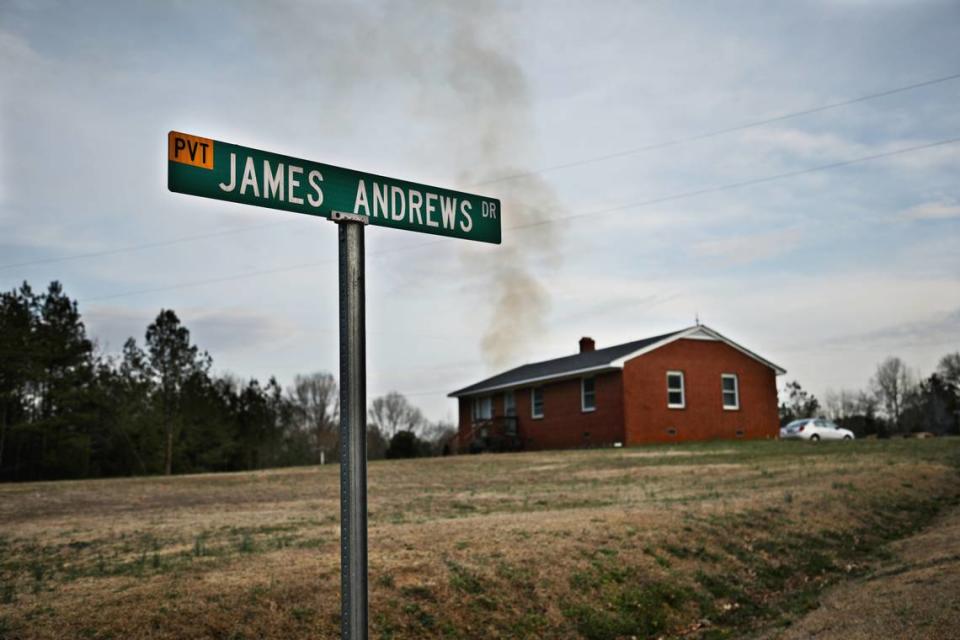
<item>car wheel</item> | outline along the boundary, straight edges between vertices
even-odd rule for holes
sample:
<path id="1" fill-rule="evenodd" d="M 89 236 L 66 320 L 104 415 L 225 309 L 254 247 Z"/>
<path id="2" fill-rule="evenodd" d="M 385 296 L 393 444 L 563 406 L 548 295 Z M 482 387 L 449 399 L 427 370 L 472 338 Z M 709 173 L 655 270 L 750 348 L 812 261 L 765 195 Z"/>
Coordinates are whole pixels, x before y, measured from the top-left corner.
<path id="1" fill-rule="evenodd" d="M 810 441 L 812 442 L 816 442 L 820 440 L 820 439 L 819 435 L 815 434 L 810 437 Z"/>
<path id="2" fill-rule="evenodd" d="M 847 441 L 851 441 L 852 439 L 852 437 L 848 435 L 845 435 L 843 438 L 843 440 Z"/>

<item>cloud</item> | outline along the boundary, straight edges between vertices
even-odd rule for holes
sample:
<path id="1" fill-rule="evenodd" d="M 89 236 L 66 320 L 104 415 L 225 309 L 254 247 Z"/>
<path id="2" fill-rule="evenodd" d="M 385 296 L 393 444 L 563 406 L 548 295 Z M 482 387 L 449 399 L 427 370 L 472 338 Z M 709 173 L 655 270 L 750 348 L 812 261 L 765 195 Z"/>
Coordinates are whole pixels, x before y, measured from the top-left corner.
<path id="1" fill-rule="evenodd" d="M 744 132 L 743 137 L 745 142 L 769 154 L 781 154 L 795 159 L 823 161 L 840 160 L 857 157 L 870 152 L 866 147 L 849 139 L 846 135 L 836 133 L 807 131 L 796 128 L 778 127 L 764 127 Z"/>
<path id="2" fill-rule="evenodd" d="M 909 220 L 940 220 L 954 218 L 960 218 L 960 205 L 953 201 L 949 202 L 943 201 L 932 201 L 925 203 L 916 205 L 905 210 L 900 213 L 900 217 Z"/>
<path id="3" fill-rule="evenodd" d="M 743 234 L 735 236 L 703 240 L 693 245 L 693 252 L 698 256 L 719 261 L 731 265 L 743 265 L 776 257 L 791 251 L 799 245 L 803 238 L 803 233 L 799 228 L 754 234 Z"/>
<path id="4" fill-rule="evenodd" d="M 954 341 L 960 336 L 960 307 L 949 312 L 932 314 L 917 320 L 888 325 L 875 330 L 847 335 L 830 341 L 834 343 L 854 344 L 859 343 L 872 343 L 902 348 L 920 345 L 940 345 Z"/>
<path id="5" fill-rule="evenodd" d="M 878 161 L 877 164 L 893 169 L 915 173 L 927 179 L 938 172 L 951 172 L 951 178 L 960 162 L 960 141 L 956 140 L 956 136 L 942 135 L 937 135 L 926 138 L 914 137 L 891 141 L 879 146 L 874 153 L 883 153 L 944 141 L 942 144 L 914 152 L 894 155 Z"/>
<path id="6" fill-rule="evenodd" d="M 957 342 L 947 319 L 960 299 L 960 258 L 955 235 L 943 229 L 957 219 L 960 143 L 726 191 L 714 187 L 948 139 L 960 129 L 960 82 L 945 83 L 760 127 L 551 171 L 530 179 L 475 185 L 489 177 L 569 163 L 695 135 L 946 75 L 960 48 L 951 3 L 831 9 L 799 3 L 748 12 L 673 3 L 559 3 L 547 10 L 496 1 L 457 6 L 431 0 L 411 7 L 387 2 L 339 3 L 286 0 L 278 6 L 242 2 L 213 9 L 201 3 L 78 6 L 54 2 L 8 3 L 0 10 L 0 262 L 6 264 L 148 244 L 248 225 L 259 230 L 127 252 L 0 271 L 0 283 L 61 281 L 79 301 L 91 334 L 115 352 L 131 334 L 139 339 L 160 308 L 173 308 L 220 369 L 279 379 L 337 364 L 336 234 L 332 225 L 288 214 L 170 194 L 165 187 L 165 134 L 170 127 L 322 161 L 502 197 L 505 244 L 436 243 L 396 230 L 368 229 L 368 352 L 371 395 L 394 387 L 410 394 L 456 386 L 495 371 L 480 349 L 484 332 L 519 339 L 508 364 L 572 352 L 585 333 L 608 345 L 689 325 L 698 311 L 702 320 L 781 364 L 812 387 L 857 385 L 888 351 L 924 368 Z M 436 418 L 452 406 L 440 393 L 416 396 L 419 406 Z M 896 336 L 944 335 L 941 344 L 895 348 Z M 609 210 L 570 222 L 513 229 L 524 221 Z M 308 262 L 313 267 L 262 272 Z"/>
<path id="7" fill-rule="evenodd" d="M 214 309 L 187 308 L 176 310 L 182 324 L 191 331 L 191 341 L 211 354 L 216 365 L 221 356 L 230 352 L 264 350 L 284 344 L 299 336 L 300 332 L 275 315 L 268 315 L 259 311 L 240 308 L 220 308 Z M 94 306 L 82 313 L 88 328 L 88 333 L 98 339 L 103 350 L 109 353 L 118 352 L 126 338 L 133 337 L 142 345 L 147 326 L 153 321 L 159 310 L 133 309 L 125 307 L 105 306 Z"/>

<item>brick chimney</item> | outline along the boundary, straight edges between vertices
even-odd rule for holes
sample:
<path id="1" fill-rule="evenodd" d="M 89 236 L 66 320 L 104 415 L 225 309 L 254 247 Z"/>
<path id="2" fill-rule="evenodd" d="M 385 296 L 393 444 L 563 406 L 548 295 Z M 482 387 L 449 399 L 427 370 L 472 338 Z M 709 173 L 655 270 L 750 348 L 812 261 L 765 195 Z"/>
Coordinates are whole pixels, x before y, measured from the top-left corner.
<path id="1" fill-rule="evenodd" d="M 589 337 L 582 337 L 579 341 L 579 347 L 580 353 L 591 352 L 595 350 L 595 343 L 593 339 Z"/>

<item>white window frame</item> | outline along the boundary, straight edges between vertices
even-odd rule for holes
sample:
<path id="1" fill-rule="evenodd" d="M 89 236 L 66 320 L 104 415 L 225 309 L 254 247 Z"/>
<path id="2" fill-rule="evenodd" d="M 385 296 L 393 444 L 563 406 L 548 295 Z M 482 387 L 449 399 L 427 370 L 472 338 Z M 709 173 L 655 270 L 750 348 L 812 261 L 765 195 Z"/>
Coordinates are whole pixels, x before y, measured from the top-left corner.
<path id="1" fill-rule="evenodd" d="M 723 408 L 725 410 L 735 411 L 740 409 L 739 385 L 738 374 L 733 374 L 725 373 L 721 375 L 721 396 Z M 728 405 L 726 401 L 726 396 L 728 392 L 723 385 L 723 381 L 728 379 L 732 379 L 734 382 L 734 387 L 733 391 L 735 402 L 733 405 Z"/>
<path id="2" fill-rule="evenodd" d="M 667 394 L 667 407 L 671 409 L 684 409 L 686 405 L 685 402 L 686 398 L 685 393 L 685 377 L 683 371 L 669 370 L 666 372 Z M 671 376 L 679 376 L 681 384 L 679 390 L 670 387 L 670 380 Z M 679 404 L 670 402 L 670 393 L 680 391 L 681 401 Z"/>
<path id="3" fill-rule="evenodd" d="M 588 412 L 592 412 L 596 410 L 596 381 L 595 377 L 586 377 L 581 379 L 581 411 L 585 413 Z M 593 382 L 593 388 L 592 393 L 593 407 L 586 407 L 586 392 L 585 385 L 588 380 Z"/>
<path id="4" fill-rule="evenodd" d="M 514 390 L 511 390 L 504 392 L 503 397 L 504 411 L 504 415 L 509 417 L 516 416 L 516 399 Z M 509 405 L 508 403 L 507 398 L 511 399 Z"/>
<path id="5" fill-rule="evenodd" d="M 543 387 L 532 387 L 530 397 L 531 405 L 531 418 L 536 419 L 542 419 L 544 416 L 544 404 Z M 539 391 L 540 393 L 540 413 L 536 413 L 536 407 L 535 394 Z"/>

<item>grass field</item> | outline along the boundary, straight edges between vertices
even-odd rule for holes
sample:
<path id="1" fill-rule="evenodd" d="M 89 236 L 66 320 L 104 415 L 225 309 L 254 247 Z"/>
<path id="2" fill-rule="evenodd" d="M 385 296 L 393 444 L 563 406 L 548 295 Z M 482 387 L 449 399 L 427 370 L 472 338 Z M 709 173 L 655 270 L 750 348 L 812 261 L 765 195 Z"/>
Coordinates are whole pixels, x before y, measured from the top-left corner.
<path id="1" fill-rule="evenodd" d="M 960 439 L 807 444 L 796 442 L 735 442 L 629 449 L 490 455 L 371 463 L 369 468 L 371 638 L 507 638 L 734 637 L 785 626 L 815 606 L 825 586 L 871 571 L 889 543 L 920 529 L 942 509 L 959 504 Z M 336 638 L 339 631 L 339 515 L 338 467 L 330 466 L 250 473 L 9 485 L 0 486 L 0 638 Z"/>

